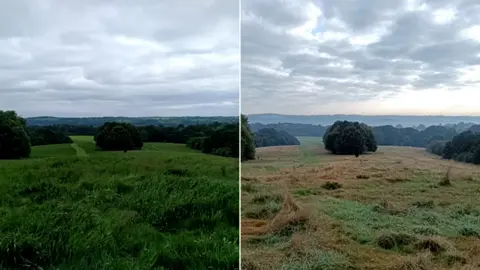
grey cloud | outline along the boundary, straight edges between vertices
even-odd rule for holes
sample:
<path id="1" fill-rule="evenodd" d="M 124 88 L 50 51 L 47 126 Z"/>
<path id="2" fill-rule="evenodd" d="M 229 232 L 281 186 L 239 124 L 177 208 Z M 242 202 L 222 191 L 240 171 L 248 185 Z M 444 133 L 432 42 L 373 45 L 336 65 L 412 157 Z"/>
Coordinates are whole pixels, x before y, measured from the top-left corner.
<path id="1" fill-rule="evenodd" d="M 137 1 L 90 0 L 82 1 L 38 0 L 22 0 L 18 1 L 0 1 L 0 109 L 13 109 L 24 116 L 43 115 L 68 116 L 97 115 L 237 115 L 239 103 L 238 97 L 239 85 L 239 1 L 229 0 L 190 1 L 186 0 L 172 1 L 141 0 Z"/>
<path id="2" fill-rule="evenodd" d="M 329 113 L 342 113 L 343 104 L 354 102 L 382 102 L 385 98 L 396 99 L 407 89 L 416 93 L 440 87 L 453 91 L 468 91 L 464 89 L 480 86 L 476 81 L 462 81 L 462 73 L 465 68 L 480 65 L 480 41 L 473 36 L 467 37 L 463 31 L 480 23 L 480 11 L 480 2 L 468 0 L 446 1 L 417 1 L 417 6 L 411 6 L 405 1 L 387 1 L 379 0 L 357 1 L 338 0 L 308 1 L 282 1 L 262 0 L 244 0 L 242 13 L 248 15 L 242 19 L 242 110 L 246 113 L 306 113 L 325 112 L 324 108 L 336 110 Z M 434 11 L 454 8 L 456 15 L 453 20 L 441 23 L 434 22 Z M 314 5 L 321 11 L 316 18 L 306 16 L 312 9 Z M 370 107 L 372 113 L 382 113 Z M 293 2 L 301 3 L 292 9 Z M 362 110 L 369 107 L 363 105 Z"/>

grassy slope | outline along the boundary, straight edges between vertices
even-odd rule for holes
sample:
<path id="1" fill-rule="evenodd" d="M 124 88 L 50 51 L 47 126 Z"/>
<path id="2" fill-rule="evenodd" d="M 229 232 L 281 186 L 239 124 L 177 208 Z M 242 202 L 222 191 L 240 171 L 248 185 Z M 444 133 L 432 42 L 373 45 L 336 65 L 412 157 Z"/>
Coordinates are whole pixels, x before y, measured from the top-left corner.
<path id="1" fill-rule="evenodd" d="M 256 150 L 261 159 L 242 164 L 242 259 L 247 269 L 353 269 L 425 269 L 480 269 L 480 197 L 480 167 L 466 164 L 452 163 L 425 153 L 423 149 L 402 147 L 380 147 L 377 153 L 363 156 L 357 159 L 349 156 L 336 156 L 326 153 L 321 146 L 297 147 L 290 146 Z M 327 181 L 340 183 L 341 188 L 334 190 L 325 189 Z M 450 186 L 441 185 L 448 167 L 453 167 L 448 175 L 451 182 Z M 387 250 L 381 247 L 385 239 L 395 244 Z M 313 158 L 305 160 L 305 151 Z M 440 250 L 435 250 L 436 244 L 440 245 Z M 282 206 L 285 197 L 288 204 Z M 288 194 L 294 196 L 291 201 Z M 279 220 L 286 222 L 279 225 Z"/>
<path id="2" fill-rule="evenodd" d="M 296 138 L 301 142 L 299 143 L 303 146 L 323 145 L 323 139 L 322 137 L 306 136 L 296 136 Z"/>
<path id="3" fill-rule="evenodd" d="M 32 159 L 16 161 L 0 161 L 0 231 L 0 260 L 6 268 L 15 265 L 39 265 L 48 268 L 55 266 L 61 269 L 163 269 L 206 269 L 210 266 L 216 269 L 234 269 L 238 264 L 238 160 L 197 153 L 181 145 L 147 143 L 142 151 L 116 152 L 96 152 L 92 138 L 74 138 L 76 144 L 86 151 L 88 158 L 77 157 L 74 149 L 69 145 L 55 145 L 32 148 Z"/>

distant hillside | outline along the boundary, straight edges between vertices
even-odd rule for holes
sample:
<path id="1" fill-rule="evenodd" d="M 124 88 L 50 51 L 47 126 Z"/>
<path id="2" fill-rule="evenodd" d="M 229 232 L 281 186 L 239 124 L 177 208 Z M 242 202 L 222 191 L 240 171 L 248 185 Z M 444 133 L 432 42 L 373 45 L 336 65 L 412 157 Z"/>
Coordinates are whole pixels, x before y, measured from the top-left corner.
<path id="1" fill-rule="evenodd" d="M 248 115 L 249 123 L 252 124 L 257 123 L 266 124 L 289 123 L 294 123 L 329 126 L 336 121 L 341 121 L 345 120 L 350 121 L 358 121 L 371 126 L 394 125 L 392 126 L 400 125 L 404 127 L 410 127 L 422 125 L 426 126 L 452 124 L 464 122 L 467 123 L 480 124 L 480 116 L 407 116 L 391 115 L 377 116 L 355 115 L 291 115 L 269 114 L 254 114 Z"/>
<path id="2" fill-rule="evenodd" d="M 265 128 L 272 128 L 280 131 L 284 131 L 294 136 L 315 136 L 322 137 L 325 132 L 326 126 L 319 125 L 305 124 L 292 123 L 288 123 L 266 124 L 268 125 L 257 123 L 252 123 L 250 126 L 252 132 L 255 132 Z"/>
<path id="3" fill-rule="evenodd" d="M 480 133 L 480 125 L 474 125 L 472 126 L 467 130 L 474 132 L 476 132 Z"/>
<path id="4" fill-rule="evenodd" d="M 372 126 L 372 130 L 378 145 L 410 146 L 417 147 L 424 147 L 433 140 L 450 140 L 464 129 L 465 125 L 460 125 L 454 124 L 444 126 L 434 125 L 417 129 L 410 127 L 395 127 L 391 125 Z M 273 129 L 281 132 L 285 132 L 291 135 L 296 136 L 322 137 L 324 134 L 328 126 L 305 124 L 282 123 L 276 124 L 263 124 L 255 123 L 250 125 L 253 132 L 257 133 L 262 130 Z M 478 129 L 480 125 L 474 125 L 469 128 L 473 131 Z M 455 129 L 456 126 L 458 130 Z"/>
<path id="5" fill-rule="evenodd" d="M 218 116 L 220 117 L 93 117 L 71 118 L 49 117 L 34 117 L 26 118 L 27 125 L 32 126 L 68 125 L 97 126 L 101 126 L 106 122 L 110 122 L 114 121 L 119 122 L 127 122 L 137 126 L 156 125 L 161 124 L 165 126 L 191 125 L 202 124 L 208 124 L 214 122 L 229 123 L 238 122 L 238 117 L 224 117 Z"/>

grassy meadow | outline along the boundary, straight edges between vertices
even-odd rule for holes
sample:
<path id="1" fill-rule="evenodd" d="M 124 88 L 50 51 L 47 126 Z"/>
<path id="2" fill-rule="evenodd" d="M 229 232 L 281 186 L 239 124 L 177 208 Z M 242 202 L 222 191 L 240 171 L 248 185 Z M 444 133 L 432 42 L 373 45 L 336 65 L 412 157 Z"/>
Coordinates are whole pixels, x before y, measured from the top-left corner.
<path id="1" fill-rule="evenodd" d="M 300 145 L 303 146 L 323 145 L 323 139 L 322 137 L 308 136 L 296 136 L 296 138 L 300 141 Z"/>
<path id="2" fill-rule="evenodd" d="M 357 269 L 404 270 L 480 269 L 480 166 L 443 160 L 427 153 L 422 148 L 400 147 L 379 147 L 376 153 L 363 155 L 359 157 L 333 155 L 325 151 L 322 145 L 313 143 L 311 139 L 304 139 L 301 146 L 281 146 L 256 149 L 259 159 L 242 163 L 242 269 L 251 270 L 259 269 L 310 270 L 318 269 L 335 270 Z"/>
<path id="3" fill-rule="evenodd" d="M 207 155 L 188 149 L 185 145 L 158 143 L 146 143 L 141 151 L 109 152 L 96 151 L 93 137 L 75 135 L 73 144 L 50 145 L 32 147 L 31 159 L 0 161 L 0 268 L 59 269 L 238 269 L 238 227 L 238 159 Z"/>

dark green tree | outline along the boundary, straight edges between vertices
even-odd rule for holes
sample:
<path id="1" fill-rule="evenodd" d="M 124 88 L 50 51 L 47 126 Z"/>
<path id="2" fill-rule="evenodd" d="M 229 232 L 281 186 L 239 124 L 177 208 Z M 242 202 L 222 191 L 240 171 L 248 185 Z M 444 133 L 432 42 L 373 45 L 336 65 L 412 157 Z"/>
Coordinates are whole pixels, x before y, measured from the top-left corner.
<path id="1" fill-rule="evenodd" d="M 280 145 L 301 145 L 297 138 L 282 130 L 277 130 L 273 128 L 262 128 L 254 133 L 255 145 L 257 147 L 277 146 Z"/>
<path id="2" fill-rule="evenodd" d="M 251 160 L 255 159 L 255 146 L 254 137 L 248 125 L 248 117 L 242 114 L 241 117 L 241 159 L 242 161 Z"/>
<path id="3" fill-rule="evenodd" d="M 446 159 L 452 159 L 454 154 L 455 154 L 455 150 L 451 141 L 450 141 L 446 143 L 443 150 L 442 157 Z"/>
<path id="4" fill-rule="evenodd" d="M 327 130 L 323 137 L 325 148 L 334 154 L 354 154 L 357 156 L 366 152 L 366 151 L 373 152 L 377 151 L 377 144 L 371 128 L 367 125 L 356 122 L 342 121 L 338 121 L 331 125 Z"/>
<path id="5" fill-rule="evenodd" d="M 31 143 L 29 138 L 26 132 L 26 124 L 25 119 L 19 116 L 13 111 L 0 111 L 0 159 L 16 159 L 29 157 L 31 152 Z"/>
<path id="6" fill-rule="evenodd" d="M 101 127 L 101 130 L 95 137 L 97 147 L 103 150 L 116 151 L 121 150 L 125 151 L 130 150 L 138 150 L 143 147 L 143 143 L 141 139 L 140 134 L 136 127 L 129 123 L 107 122 Z"/>
<path id="7" fill-rule="evenodd" d="M 473 163 L 478 165 L 479 163 L 480 165 L 480 145 L 478 146 L 477 146 L 473 155 Z"/>

